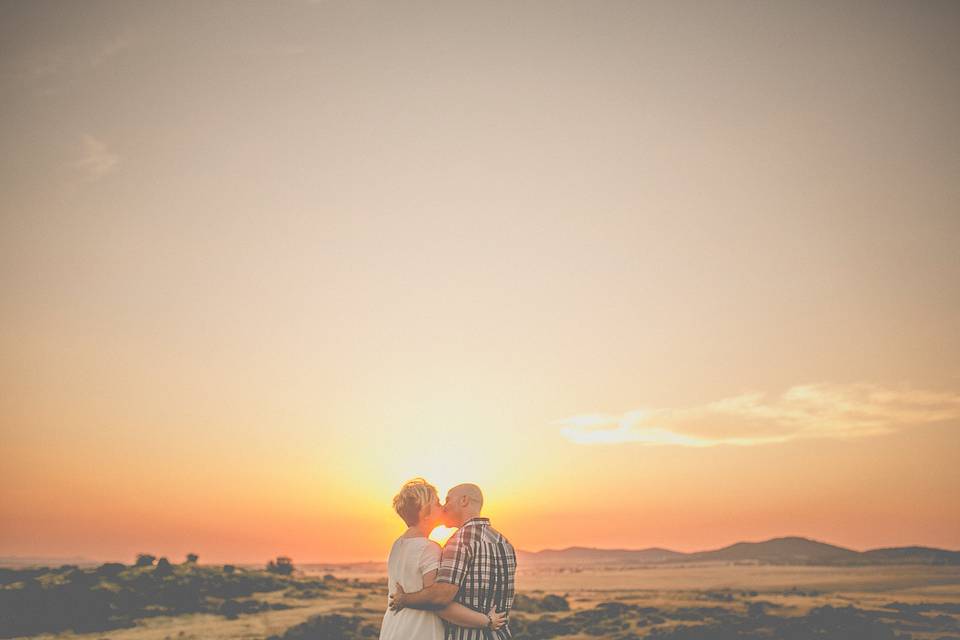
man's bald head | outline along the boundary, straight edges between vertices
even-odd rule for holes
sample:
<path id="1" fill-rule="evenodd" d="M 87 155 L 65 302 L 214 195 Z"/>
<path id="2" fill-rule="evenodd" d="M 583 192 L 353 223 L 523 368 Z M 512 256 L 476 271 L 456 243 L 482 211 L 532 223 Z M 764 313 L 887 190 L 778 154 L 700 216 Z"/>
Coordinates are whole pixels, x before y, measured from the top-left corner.
<path id="1" fill-rule="evenodd" d="M 483 505 L 483 495 L 481 489 L 476 484 L 464 483 L 455 486 L 448 491 L 444 508 L 446 524 L 450 526 L 458 527 L 471 518 L 479 515 Z"/>
<path id="2" fill-rule="evenodd" d="M 454 497 L 456 500 L 463 496 L 467 497 L 471 501 L 476 503 L 478 511 L 482 508 L 483 502 L 483 496 L 480 487 L 475 484 L 469 483 L 463 483 L 451 488 L 448 493 L 448 497 Z"/>

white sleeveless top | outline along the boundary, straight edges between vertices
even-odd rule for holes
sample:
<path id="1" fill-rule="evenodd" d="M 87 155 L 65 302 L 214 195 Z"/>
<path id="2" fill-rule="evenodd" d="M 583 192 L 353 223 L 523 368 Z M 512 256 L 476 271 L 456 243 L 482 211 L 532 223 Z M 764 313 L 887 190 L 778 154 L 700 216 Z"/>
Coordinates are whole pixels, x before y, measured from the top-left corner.
<path id="1" fill-rule="evenodd" d="M 438 568 L 441 556 L 441 546 L 425 537 L 409 538 L 400 537 L 394 543 L 389 554 L 388 565 L 388 591 L 392 595 L 398 582 L 406 593 L 418 591 L 423 588 L 423 575 Z M 381 627 L 380 640 L 444 640 L 444 628 L 442 620 L 432 611 L 405 608 L 397 613 L 388 609 L 385 613 Z"/>

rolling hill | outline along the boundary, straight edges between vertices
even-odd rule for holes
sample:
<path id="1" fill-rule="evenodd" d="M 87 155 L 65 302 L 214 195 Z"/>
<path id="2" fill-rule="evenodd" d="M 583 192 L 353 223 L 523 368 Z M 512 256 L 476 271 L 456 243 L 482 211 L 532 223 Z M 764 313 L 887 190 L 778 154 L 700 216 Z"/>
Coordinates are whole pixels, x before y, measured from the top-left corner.
<path id="1" fill-rule="evenodd" d="M 528 565 L 559 566 L 698 563 L 710 562 L 791 565 L 817 565 L 938 564 L 960 565 L 960 552 L 917 546 L 875 549 L 861 552 L 802 537 L 793 536 L 777 538 L 759 542 L 739 542 L 719 549 L 689 553 L 679 552 L 660 548 L 632 549 L 605 549 L 582 547 L 573 547 L 557 550 L 548 549 L 537 552 L 518 551 L 518 562 Z"/>
<path id="2" fill-rule="evenodd" d="M 642 564 L 663 562 L 679 557 L 685 557 L 686 554 L 665 549 L 657 548 L 650 548 L 637 550 L 619 549 L 602 549 L 582 547 L 572 547 L 560 550 L 545 550 L 538 552 L 530 552 L 518 551 L 518 561 L 542 564 L 614 564 L 618 565 L 627 564 Z"/>

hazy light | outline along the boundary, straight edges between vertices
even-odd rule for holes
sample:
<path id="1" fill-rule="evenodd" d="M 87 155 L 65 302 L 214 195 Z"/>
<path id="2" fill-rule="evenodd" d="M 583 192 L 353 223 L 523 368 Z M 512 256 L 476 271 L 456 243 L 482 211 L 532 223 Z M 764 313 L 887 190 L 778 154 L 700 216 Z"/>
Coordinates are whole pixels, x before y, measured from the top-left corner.
<path id="1" fill-rule="evenodd" d="M 431 533 L 429 537 L 432 540 L 442 545 L 446 543 L 447 539 L 456 532 L 456 528 L 449 528 L 443 525 L 438 525 Z"/>

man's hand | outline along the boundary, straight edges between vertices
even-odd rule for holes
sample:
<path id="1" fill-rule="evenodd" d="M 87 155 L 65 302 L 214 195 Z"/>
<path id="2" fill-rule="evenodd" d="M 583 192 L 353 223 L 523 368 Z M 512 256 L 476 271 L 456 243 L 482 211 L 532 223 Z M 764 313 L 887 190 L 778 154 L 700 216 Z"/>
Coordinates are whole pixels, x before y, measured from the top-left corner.
<path id="1" fill-rule="evenodd" d="M 398 612 L 406 606 L 404 601 L 406 594 L 402 587 L 399 583 L 395 583 L 395 592 L 389 595 L 389 607 L 393 612 Z"/>

